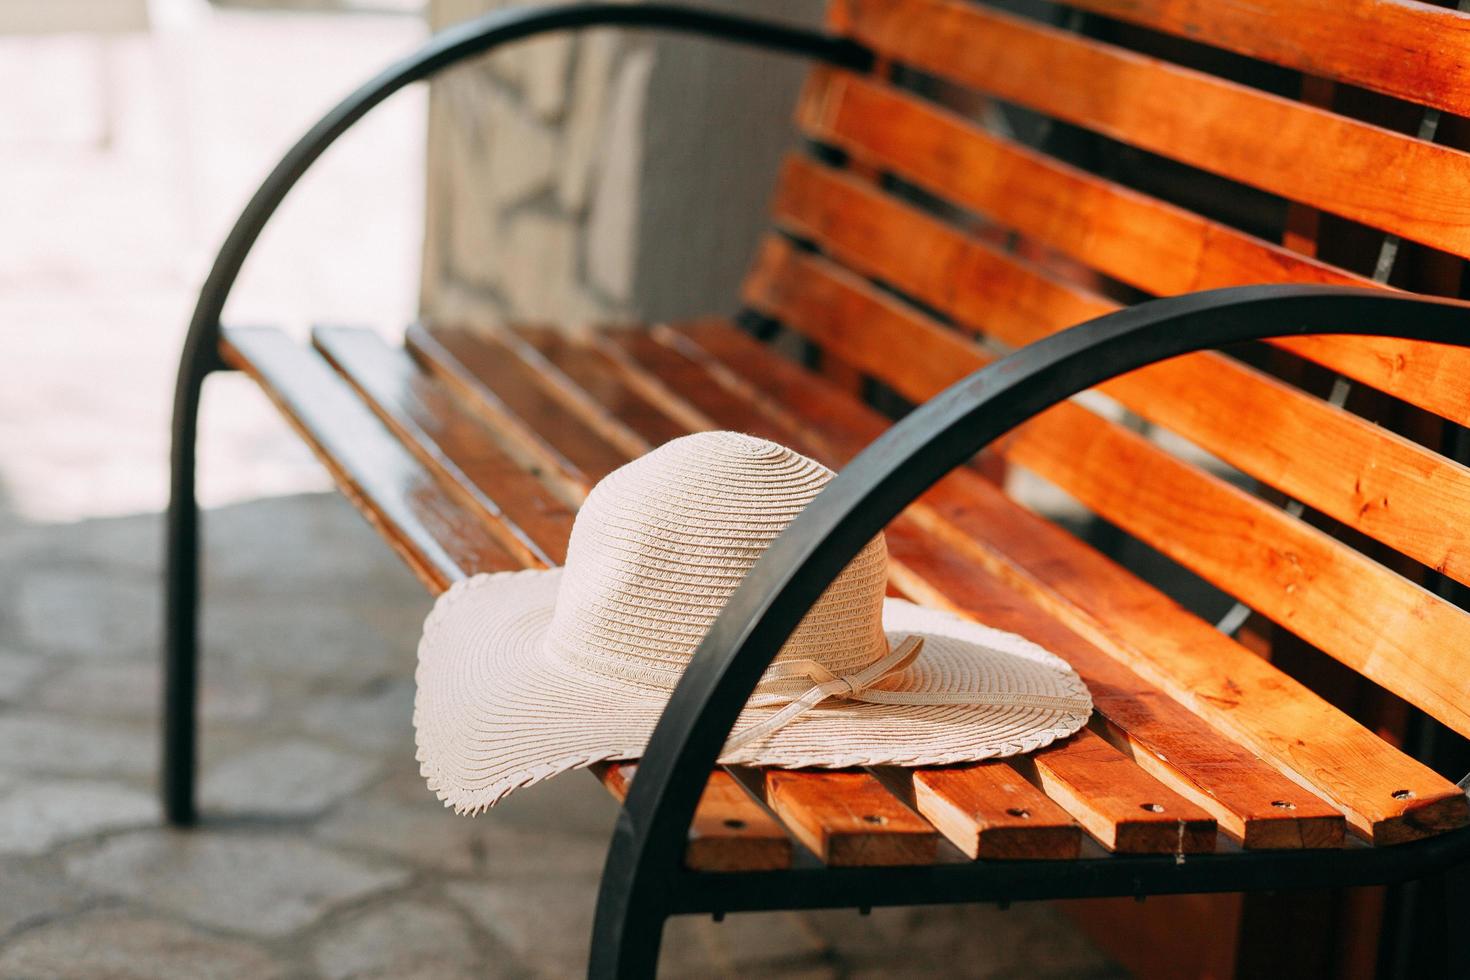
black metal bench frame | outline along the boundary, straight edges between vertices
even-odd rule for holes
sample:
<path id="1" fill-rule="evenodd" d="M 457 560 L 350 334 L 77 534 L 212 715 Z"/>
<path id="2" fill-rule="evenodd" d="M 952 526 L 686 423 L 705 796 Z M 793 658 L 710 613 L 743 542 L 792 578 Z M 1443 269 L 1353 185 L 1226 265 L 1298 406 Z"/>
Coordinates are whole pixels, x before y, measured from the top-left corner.
<path id="1" fill-rule="evenodd" d="M 858 456 L 767 551 L 714 624 L 661 717 L 617 821 L 602 877 L 591 949 L 592 976 L 651 976 L 656 966 L 662 926 L 669 915 L 829 907 L 858 907 L 1334 887 L 1405 882 L 1440 874 L 1470 861 L 1470 827 L 1407 844 L 1334 850 L 1248 851 L 1187 857 L 1122 855 L 1065 861 L 985 861 L 906 867 L 797 868 L 777 871 L 699 872 L 682 865 L 687 833 L 705 781 L 738 714 L 782 643 L 841 568 L 900 511 L 950 471 L 1028 418 L 1084 390 L 1156 361 L 1253 340 L 1318 333 L 1383 336 L 1470 346 L 1470 303 L 1354 288 L 1276 285 L 1215 290 L 1148 302 L 1089 322 L 1037 342 L 959 382 L 914 411 Z M 197 417 L 204 380 L 213 372 L 231 370 L 218 354 L 223 307 L 251 246 L 294 184 L 337 137 L 397 90 L 501 45 L 551 31 L 604 26 L 677 30 L 864 70 L 873 54 L 845 38 L 740 17 L 665 5 L 579 4 L 538 9 L 501 11 L 445 32 L 366 83 L 329 112 L 290 150 L 257 190 L 228 235 L 202 289 L 185 342 L 175 393 L 168 534 L 162 795 L 166 816 L 173 825 L 193 825 L 200 583 L 199 512 L 195 494 Z M 1470 887 L 1449 892 L 1462 921 L 1470 920 Z M 1470 955 L 1464 940 L 1454 936 L 1460 956 Z"/>

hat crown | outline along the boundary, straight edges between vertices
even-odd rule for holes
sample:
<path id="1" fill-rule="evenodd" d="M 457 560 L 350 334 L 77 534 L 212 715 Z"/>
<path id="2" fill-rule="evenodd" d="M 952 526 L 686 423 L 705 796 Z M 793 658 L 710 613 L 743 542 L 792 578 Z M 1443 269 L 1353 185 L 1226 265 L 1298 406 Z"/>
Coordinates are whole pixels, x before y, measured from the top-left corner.
<path id="1" fill-rule="evenodd" d="M 834 476 L 825 466 L 777 443 L 734 432 L 706 432 L 676 439 L 611 473 L 592 490 L 575 520 L 547 643 L 554 654 L 582 668 L 663 689 L 671 689 L 726 602 L 767 547 Z M 838 675 L 859 670 L 888 652 L 882 625 L 887 556 L 881 533 L 848 565 L 807 614 L 776 659 L 812 659 Z"/>

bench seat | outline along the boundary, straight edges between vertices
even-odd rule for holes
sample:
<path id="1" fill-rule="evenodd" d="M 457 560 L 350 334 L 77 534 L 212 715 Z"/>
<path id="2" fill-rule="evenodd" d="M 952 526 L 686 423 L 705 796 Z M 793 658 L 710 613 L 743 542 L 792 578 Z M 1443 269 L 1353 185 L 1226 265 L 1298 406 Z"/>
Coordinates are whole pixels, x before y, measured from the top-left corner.
<path id="1" fill-rule="evenodd" d="M 1023 634 L 1068 659 L 1091 687 L 1097 707 L 1089 729 L 1028 757 L 916 770 L 791 771 L 732 768 L 712 773 L 690 833 L 685 864 L 704 871 L 774 870 L 817 860 L 832 866 L 906 865 L 975 859 L 1073 859 L 1082 856 L 1381 846 L 1432 836 L 1470 823 L 1466 793 L 1065 531 L 1019 506 L 976 469 L 961 467 L 890 524 L 891 592 Z M 220 350 L 227 364 L 250 373 L 314 449 L 342 489 L 434 595 L 469 574 L 560 564 L 579 500 L 608 472 L 655 445 L 690 431 L 725 427 L 780 441 L 837 469 L 886 428 L 887 420 L 861 401 L 727 322 L 709 320 L 647 328 L 558 330 L 538 326 L 487 330 L 412 326 L 402 350 L 358 328 L 317 328 L 308 347 L 271 328 L 224 328 Z M 595 766 L 602 785 L 620 799 L 637 771 L 634 762 Z"/>

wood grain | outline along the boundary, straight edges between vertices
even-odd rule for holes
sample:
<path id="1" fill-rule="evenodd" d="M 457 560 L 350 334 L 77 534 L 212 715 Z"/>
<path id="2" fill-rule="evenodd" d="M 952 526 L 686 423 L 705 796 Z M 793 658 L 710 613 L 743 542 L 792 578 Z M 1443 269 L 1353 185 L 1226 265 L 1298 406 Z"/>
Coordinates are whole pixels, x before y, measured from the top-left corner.
<path id="1" fill-rule="evenodd" d="M 1051 617 L 918 527 L 910 517 L 900 515 L 887 529 L 892 575 L 902 591 L 919 601 L 972 616 L 999 628 L 1024 634 L 1068 659 L 1087 682 L 1100 713 L 1126 727 L 1143 750 L 1168 763 L 1149 767 L 1167 784 L 1209 810 L 1231 834 L 1255 847 L 1333 846 L 1343 839 L 1343 819 L 1335 810 L 1221 736 L 1105 654 L 1052 621 Z M 642 367 L 668 385 L 672 394 L 702 406 L 719 424 L 782 441 L 838 467 L 884 424 L 844 394 L 810 407 L 813 417 L 853 420 L 867 430 L 848 434 L 845 451 L 813 440 L 819 428 L 807 418 L 790 418 L 777 398 L 761 398 L 688 345 L 679 345 L 680 332 L 657 327 L 650 336 L 619 333 L 615 341 Z M 786 381 L 810 394 L 809 376 L 747 340 L 760 359 L 754 369 L 769 383 Z M 973 830 L 935 821 L 964 851 L 974 847 Z M 725 337 L 731 333 L 712 324 L 700 335 Z"/>
<path id="2" fill-rule="evenodd" d="M 505 571 L 521 567 L 521 560 L 506 547 L 502 538 L 437 482 L 361 402 L 320 356 L 273 328 L 225 328 L 221 342 L 221 357 L 256 381 L 321 460 L 343 492 L 433 594 L 444 591 L 452 583 L 477 572 Z"/>
<path id="3" fill-rule="evenodd" d="M 1141 416 L 1165 426 L 1261 481 L 1459 581 L 1470 582 L 1470 469 L 1232 359 L 1209 353 L 1174 359 L 1122 377 L 1100 389 Z M 827 254 L 864 275 L 881 279 L 960 323 L 1011 346 L 1025 345 L 1082 319 L 1115 309 L 1116 305 L 1077 286 L 1050 278 L 1046 273 L 908 207 L 866 183 L 800 158 L 787 165 L 773 209 L 779 222 L 819 243 Z"/>
<path id="4" fill-rule="evenodd" d="M 684 861 L 686 868 L 704 871 L 748 871 L 784 869 L 790 866 L 792 853 L 791 839 L 777 821 L 745 792 L 728 772 L 714 771 L 702 794 L 690 830 Z M 637 770 L 636 762 L 598 763 L 592 771 L 618 801 L 624 800 Z"/>
<path id="5" fill-rule="evenodd" d="M 881 774 L 887 786 L 898 786 L 902 796 L 905 784 L 914 808 L 971 858 L 986 860 L 1012 860 L 1073 859 L 1080 853 L 1080 828 L 1064 810 L 1024 779 L 1012 765 L 999 761 L 963 766 L 919 770 L 891 769 Z"/>
<path id="6" fill-rule="evenodd" d="M 887 533 L 890 555 L 900 572 L 898 581 L 909 598 L 1024 635 L 1066 659 L 1082 677 L 1095 701 L 1094 728 L 1149 774 L 1214 817 L 1222 830 L 1250 849 L 1336 847 L 1344 841 L 1345 821 L 1339 811 L 1210 727 L 1182 705 L 1055 620 L 1015 590 L 975 566 L 969 558 L 918 529 L 914 521 L 894 521 Z"/>
<path id="7" fill-rule="evenodd" d="M 759 771 L 761 788 L 766 804 L 810 851 L 830 866 L 884 866 L 934 863 L 938 855 L 939 834 L 922 818 L 906 807 L 868 773 L 851 771 L 791 771 L 771 769 Z"/>
<path id="8" fill-rule="evenodd" d="M 1349 666 L 1465 734 L 1470 734 L 1470 615 L 1302 521 L 1212 475 L 1174 458 L 1146 439 L 1073 402 L 1064 402 L 1016 429 L 1000 447 L 1006 458 L 1041 474 L 1095 511 Z M 744 298 L 758 310 L 782 320 L 820 344 L 841 346 L 855 362 L 914 401 L 923 401 L 992 359 L 960 336 L 825 259 L 798 253 L 780 239 L 769 239 L 747 282 Z M 1430 520 L 1453 521 L 1455 509 Z M 904 349 L 902 360 L 883 352 Z"/>
<path id="9" fill-rule="evenodd" d="M 1051 157 L 976 128 L 971 122 L 896 90 L 843 72 L 819 71 L 811 76 L 799 109 L 800 122 L 812 136 L 899 173 L 942 198 L 977 211 L 1074 260 L 1154 295 L 1173 295 L 1197 290 L 1269 282 L 1297 282 L 1373 286 L 1369 280 L 1067 165 Z M 1277 345 L 1455 421 L 1470 421 L 1470 385 L 1457 379 L 1470 377 L 1470 350 L 1385 338 L 1319 336 L 1278 340 Z"/>
<path id="10" fill-rule="evenodd" d="M 499 447 L 489 426 L 464 408 L 441 383 L 424 372 L 403 350 L 389 347 L 374 331 L 346 328 L 319 328 L 313 331 L 313 343 L 403 444 L 447 486 L 456 490 L 489 528 L 500 532 L 527 567 L 562 565 L 575 510 Z"/>
<path id="11" fill-rule="evenodd" d="M 1193 70 L 978 5 L 945 0 L 841 0 L 842 16 L 854 39 L 900 61 L 1126 143 L 1220 175 L 1463 256 L 1470 253 L 1470 155 Z"/>
<path id="12" fill-rule="evenodd" d="M 1107 848 L 1120 853 L 1207 853 L 1215 850 L 1216 826 L 1214 819 L 1194 804 L 1164 787 L 1090 730 L 1085 729 L 1063 743 L 1047 747 L 1018 760 L 1017 766 Z"/>
<path id="13" fill-rule="evenodd" d="M 758 787 L 774 810 L 800 840 L 821 856 L 846 864 L 883 863 L 921 863 L 934 857 L 936 836 L 934 830 L 890 796 L 885 803 L 874 794 L 888 795 L 870 779 L 831 780 L 823 772 L 782 772 L 779 794 L 764 786 Z M 516 333 L 449 336 L 450 331 L 434 329 L 430 336 L 442 340 L 439 369 L 450 374 L 463 372 L 492 397 L 534 408 L 536 429 L 544 434 L 554 451 L 572 458 L 587 437 L 574 404 L 582 399 L 565 376 L 540 380 L 544 365 L 526 355 L 531 346 Z M 746 835 L 738 828 L 728 834 L 721 833 L 721 818 L 700 819 L 707 838 L 702 847 L 719 851 L 726 836 L 732 839 L 732 854 L 717 859 L 738 863 Z M 601 382 L 617 407 L 638 406 L 639 411 L 654 407 L 652 401 L 631 398 L 635 391 L 625 373 L 606 374 Z M 631 457 L 612 446 L 608 460 L 615 467 Z M 629 339 L 647 335 L 640 331 L 619 331 L 612 335 Z M 616 364 L 611 345 L 600 349 L 608 364 Z M 833 790 L 851 788 L 854 797 L 833 796 Z M 525 390 L 531 383 L 542 385 L 535 393 Z M 782 809 L 770 803 L 778 795 Z"/>
<path id="14" fill-rule="evenodd" d="M 1170 33 L 1319 76 L 1337 80 L 1462 115 L 1470 114 L 1470 93 L 1458 82 L 1470 68 L 1470 16 L 1452 7 L 1392 0 L 1293 0 L 1289 3 L 1233 4 L 1196 0 L 1072 0 L 1070 6 Z"/>

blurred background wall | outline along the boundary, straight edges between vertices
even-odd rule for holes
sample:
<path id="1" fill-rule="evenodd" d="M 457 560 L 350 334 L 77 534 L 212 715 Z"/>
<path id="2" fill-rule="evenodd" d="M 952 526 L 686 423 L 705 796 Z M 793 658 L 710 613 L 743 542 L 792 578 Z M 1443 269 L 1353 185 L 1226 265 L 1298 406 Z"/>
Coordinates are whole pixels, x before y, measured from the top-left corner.
<path id="1" fill-rule="evenodd" d="M 791 142 L 789 119 L 803 67 L 797 62 L 682 36 L 592 30 L 525 43 L 448 74 L 431 87 L 422 304 L 426 316 L 488 323 L 508 319 L 575 322 L 661 319 L 735 311 L 740 278 L 764 219 L 766 200 L 781 153 Z M 820 21 L 821 0 L 706 0 L 705 6 L 809 23 Z M 508 4 L 502 0 L 430 0 L 430 19 L 435 30 Z"/>

